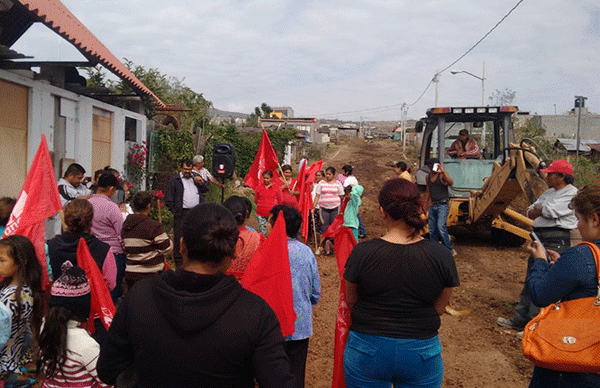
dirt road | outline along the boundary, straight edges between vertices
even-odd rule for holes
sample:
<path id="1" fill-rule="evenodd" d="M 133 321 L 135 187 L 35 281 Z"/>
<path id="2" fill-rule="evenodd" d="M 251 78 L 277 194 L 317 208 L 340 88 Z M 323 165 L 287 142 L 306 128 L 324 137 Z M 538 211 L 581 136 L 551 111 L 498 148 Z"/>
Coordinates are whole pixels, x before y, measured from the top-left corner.
<path id="1" fill-rule="evenodd" d="M 471 238 L 462 237 L 455 240 L 455 247 L 459 254 L 456 260 L 461 283 L 455 290 L 450 305 L 457 310 L 472 309 L 470 314 L 458 317 L 444 314 L 440 331 L 445 369 L 443 387 L 512 387 L 516 388 L 527 387 L 533 366 L 522 354 L 520 342 L 514 332 L 495 325 L 496 318 L 500 316 L 509 317 L 521 291 L 526 265 L 526 255 L 521 249 L 504 247 L 483 237 Z M 343 164 L 352 164 L 359 182 L 365 187 L 360 213 L 368 232 L 368 239 L 381 235 L 383 231 L 378 212 L 377 197 L 378 191 L 384 181 L 395 176 L 389 164 L 400 160 L 415 161 L 414 152 L 404 156 L 398 143 L 390 140 L 372 141 L 352 140 L 328 148 L 324 166 L 333 165 L 339 170 Z M 318 260 L 320 268 L 322 291 L 321 301 L 314 311 L 314 335 L 310 341 L 306 386 L 314 388 L 330 387 L 333 370 L 334 338 L 335 323 L 339 293 L 339 276 L 334 257 L 319 256 Z"/>

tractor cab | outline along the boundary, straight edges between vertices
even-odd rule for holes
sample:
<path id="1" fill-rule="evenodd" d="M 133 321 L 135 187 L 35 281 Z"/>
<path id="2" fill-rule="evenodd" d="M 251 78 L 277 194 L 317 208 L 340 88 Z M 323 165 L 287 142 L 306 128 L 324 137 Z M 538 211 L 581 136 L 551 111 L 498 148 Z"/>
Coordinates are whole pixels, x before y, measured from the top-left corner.
<path id="1" fill-rule="evenodd" d="M 454 185 L 450 189 L 450 198 L 468 198 L 471 191 L 481 189 L 485 179 L 491 175 L 495 163 L 503 164 L 505 156 L 504 150 L 509 147 L 509 142 L 514 142 L 514 134 L 511 117 L 519 109 L 515 106 L 498 106 L 494 107 L 467 107 L 433 108 L 426 112 L 427 116 L 417 122 L 416 131 L 422 133 L 421 149 L 419 159 L 420 170 L 417 174 L 417 183 L 421 185 L 426 184 L 426 176 L 429 172 L 426 162 L 432 158 L 438 158 L 454 181 Z M 481 156 L 477 158 L 461 158 L 450 156 L 448 150 L 454 141 L 458 141 L 460 130 L 467 130 L 470 138 L 477 142 Z"/>

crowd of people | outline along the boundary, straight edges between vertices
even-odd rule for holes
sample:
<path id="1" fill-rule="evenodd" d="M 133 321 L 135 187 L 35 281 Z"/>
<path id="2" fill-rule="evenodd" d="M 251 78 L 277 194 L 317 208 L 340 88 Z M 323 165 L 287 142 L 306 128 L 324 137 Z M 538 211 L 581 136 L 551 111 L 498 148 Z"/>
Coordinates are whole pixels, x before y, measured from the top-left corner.
<path id="1" fill-rule="evenodd" d="M 387 232 L 369 241 L 359 214 L 364 190 L 350 164 L 343 165 L 339 175 L 333 165 L 315 173 L 311 190 L 314 207 L 309 218 L 316 246 L 315 252 L 301 238 L 300 185 L 307 177 L 294 177 L 293 167 L 284 164 L 276 174 L 267 169 L 254 193 L 254 203 L 243 196 L 230 196 L 221 205 L 204 201 L 210 184 L 222 185 L 203 166 L 202 156 L 184 160 L 165 188 L 165 204 L 173 214 L 174 239 L 169 238 L 161 223 L 150 218 L 154 196 L 148 192 L 128 193 L 117 172 L 107 166 L 87 182 L 83 166 L 71 164 L 57 185 L 64 209 L 49 224 L 47 231 L 56 232 L 47 239 L 47 262 L 53 285 L 43 295 L 41 269 L 32 242 L 18 234 L 0 240 L 0 322 L 11 323 L 0 336 L 0 382 L 6 387 L 25 387 L 34 383 L 19 375 L 26 360 L 37 360 L 37 373 L 44 387 L 153 387 L 304 387 L 309 341 L 313 334 L 313 307 L 319 302 L 321 291 L 317 257 L 333 254 L 334 243 L 323 235 L 341 213 L 357 244 L 348 257 L 343 275 L 351 324 L 344 355 L 344 374 L 346 387 L 441 387 L 443 376 L 442 350 L 438 334 L 442 316 L 455 288 L 460 284 L 453 246 L 446 227 L 449 202 L 448 188 L 454 182 L 439 160 L 427 160 L 429 170 L 424 191 L 418 188 L 406 161 L 392 166 L 398 177 L 384 182 L 378 194 L 379 217 Z M 577 190 L 573 184 L 573 167 L 566 161 L 556 161 L 543 170 L 550 188 L 527 210 L 541 243 L 530 243 L 525 286 L 513 318 L 498 318 L 498 325 L 521 332 L 541 307 L 557 302 L 597 295 L 598 273 L 591 250 L 583 246 L 570 247 L 570 230 L 579 228 L 583 240 L 600 245 L 600 186 L 594 185 Z M 283 337 L 277 316 L 266 301 L 240 286 L 248 265 L 280 216 L 285 222 L 295 318 L 292 334 Z M 118 309 L 108 331 L 95 316 L 93 336 L 84 327 L 91 310 L 91 286 L 85 272 L 78 266 L 77 247 L 83 238 Z M 535 366 L 530 387 L 600 387 L 600 374 L 572 373 Z M 476 154 L 467 134 L 461 134 L 453 151 L 460 158 Z M 0 229 L 5 226 L 15 201 L 5 197 L 0 200 Z M 246 225 L 256 211 L 258 231 Z M 174 269 L 167 265 L 168 256 L 173 255 Z M 430 238 L 422 237 L 428 225 Z"/>

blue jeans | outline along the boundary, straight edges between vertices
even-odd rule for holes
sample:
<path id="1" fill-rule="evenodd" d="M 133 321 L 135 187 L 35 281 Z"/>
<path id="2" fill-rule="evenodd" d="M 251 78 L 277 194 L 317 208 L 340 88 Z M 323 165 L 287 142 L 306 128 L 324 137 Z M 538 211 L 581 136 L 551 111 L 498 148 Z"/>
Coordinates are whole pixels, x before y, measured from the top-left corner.
<path id="1" fill-rule="evenodd" d="M 443 364 L 441 354 L 442 349 L 437 335 L 428 339 L 408 339 L 385 337 L 350 331 L 344 354 L 344 369 L 346 388 L 390 388 L 393 383 L 394 388 L 409 387 L 418 387 L 437 388 L 441 387 L 443 376 Z"/>
<path id="2" fill-rule="evenodd" d="M 428 222 L 430 239 L 436 241 L 441 241 L 448 249 L 452 250 L 453 248 L 448 232 L 446 224 L 449 212 L 449 202 L 438 204 L 432 204 L 429 209 Z"/>
<path id="3" fill-rule="evenodd" d="M 529 388 L 544 388 L 548 387 L 559 388 L 596 388 L 600 387 L 600 375 L 591 373 L 590 374 L 582 373 L 575 373 L 561 372 L 543 368 L 535 366 Z"/>

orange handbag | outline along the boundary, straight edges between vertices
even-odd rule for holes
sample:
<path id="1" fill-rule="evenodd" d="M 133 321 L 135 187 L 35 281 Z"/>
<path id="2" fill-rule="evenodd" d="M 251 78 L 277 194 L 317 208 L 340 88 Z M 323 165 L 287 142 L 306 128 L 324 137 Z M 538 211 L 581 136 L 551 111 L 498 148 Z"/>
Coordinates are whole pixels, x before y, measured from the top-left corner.
<path id="1" fill-rule="evenodd" d="M 594 297 L 581 298 L 553 304 L 541 309 L 540 313 L 525 326 L 522 342 L 524 355 L 537 366 L 553 370 L 568 372 L 589 373 L 600 373 L 600 285 L 598 295 Z M 581 242 L 590 248 L 594 255 L 600 283 L 600 250 L 594 243 Z"/>

